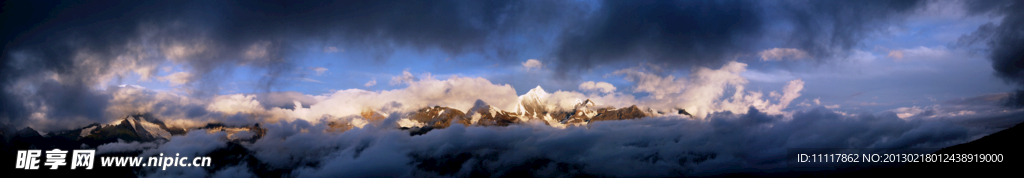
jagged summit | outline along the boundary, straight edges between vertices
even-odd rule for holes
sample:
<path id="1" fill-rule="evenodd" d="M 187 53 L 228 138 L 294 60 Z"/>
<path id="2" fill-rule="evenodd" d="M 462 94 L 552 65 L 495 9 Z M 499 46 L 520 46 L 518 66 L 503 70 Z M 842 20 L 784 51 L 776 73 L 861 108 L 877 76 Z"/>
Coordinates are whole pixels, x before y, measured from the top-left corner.
<path id="1" fill-rule="evenodd" d="M 208 133 L 221 132 L 226 132 L 228 139 L 234 140 L 247 141 L 254 141 L 259 138 L 262 138 L 266 133 L 266 129 L 261 127 L 258 123 L 251 126 L 229 126 L 222 123 L 209 123 L 202 127 L 197 128 L 194 130 L 204 130 Z"/>
<path id="2" fill-rule="evenodd" d="M 597 108 L 598 104 L 591 99 L 577 99 L 571 108 L 565 107 L 552 107 L 546 103 L 551 95 L 538 86 L 520 97 L 515 111 L 511 112 L 494 107 L 482 100 L 476 100 L 473 106 L 464 112 L 455 108 L 439 106 L 425 107 L 407 114 L 398 114 L 401 118 L 396 121 L 399 128 L 405 130 L 410 130 L 414 133 L 449 127 L 453 124 L 460 124 L 468 126 L 506 126 L 531 122 L 536 123 L 541 123 L 555 127 L 563 128 L 570 125 L 586 125 L 591 122 L 598 121 L 637 119 L 653 115 L 644 111 L 634 105 L 626 108 L 617 109 L 610 107 Z M 182 135 L 186 133 L 186 129 L 169 127 L 161 121 L 147 114 L 128 115 L 117 121 L 107 125 L 93 124 L 78 129 L 48 134 L 44 137 L 52 137 L 84 142 L 90 144 L 115 142 L 119 140 L 129 141 L 143 141 L 166 140 L 175 135 Z M 265 129 L 255 126 L 232 127 L 217 123 L 209 123 L 205 126 L 193 129 L 214 132 L 222 131 L 227 132 L 231 140 L 247 140 L 251 138 L 259 138 L 265 133 Z M 358 126 L 356 120 L 339 120 L 328 122 L 328 132 L 343 132 Z M 388 115 L 367 108 L 358 116 L 364 125 L 378 121 L 383 122 Z M 29 127 L 19 132 L 26 133 L 36 132 Z M 39 135 L 37 133 L 21 135 Z M 244 135 L 234 135 L 240 132 Z"/>
<path id="3" fill-rule="evenodd" d="M 539 86 L 535 87 L 537 88 L 532 89 L 525 94 L 519 97 L 516 108 L 513 112 L 519 115 L 534 117 L 539 117 L 547 112 L 548 105 L 547 107 L 546 100 L 551 95 L 544 90 L 544 89 Z"/>
<path id="4" fill-rule="evenodd" d="M 116 142 L 148 142 L 162 140 L 169 140 L 173 136 L 186 134 L 186 129 L 166 126 L 163 122 L 148 114 L 137 114 L 127 116 L 112 123 L 105 125 L 98 123 L 93 123 L 77 129 L 49 132 L 44 135 L 30 127 L 26 127 L 15 132 L 5 131 L 4 137 L 10 137 L 3 140 L 8 148 L 43 148 L 78 149 L 88 147 L 95 148 L 101 145 Z M 209 123 L 205 126 L 194 129 L 210 132 L 226 132 L 228 138 L 232 141 L 254 141 L 260 138 L 266 133 L 266 129 L 262 128 L 257 124 L 253 126 L 228 126 L 218 123 Z"/>
<path id="5" fill-rule="evenodd" d="M 676 108 L 677 111 L 678 109 L 678 114 L 683 115 L 685 115 L 691 118 L 691 120 L 694 116 L 692 115 L 684 109 Z"/>
<path id="6" fill-rule="evenodd" d="M 582 107 L 594 107 L 596 104 L 589 99 L 584 100 L 580 100 L 578 98 L 575 102 L 574 107 L 574 109 L 579 109 Z"/>
<path id="7" fill-rule="evenodd" d="M 527 94 L 529 94 L 533 93 L 537 95 L 545 95 L 544 97 L 550 93 L 547 93 L 542 87 L 538 85 L 538 86 L 530 90 Z"/>
<path id="8" fill-rule="evenodd" d="M 134 114 L 107 125 L 92 124 L 82 128 L 56 134 L 71 139 L 85 140 L 89 142 L 104 142 L 120 140 L 129 141 L 149 141 L 161 139 L 166 140 L 175 135 L 184 135 L 187 130 L 180 128 L 169 127 L 161 121 L 148 114 Z"/>
<path id="9" fill-rule="evenodd" d="M 590 122 L 597 121 L 618 120 L 622 120 L 635 119 L 642 118 L 648 116 L 645 112 L 640 109 L 635 105 L 626 108 L 616 109 L 601 109 L 597 111 L 599 114 L 590 119 Z"/>
<path id="10" fill-rule="evenodd" d="M 412 118 L 399 121 L 403 128 L 411 129 L 422 128 L 443 128 L 455 123 L 467 125 L 488 126 L 506 126 L 512 124 L 519 124 L 533 121 L 556 127 L 565 127 L 569 125 L 585 125 L 592 121 L 615 120 L 635 119 L 653 115 L 643 111 L 635 106 L 620 109 L 610 108 L 594 108 L 599 105 L 590 99 L 577 99 L 572 106 L 555 107 L 548 105 L 547 100 L 551 95 L 539 86 L 518 97 L 518 103 L 512 112 L 504 111 L 489 105 L 481 100 L 477 100 L 472 107 L 464 113 L 456 109 L 436 106 L 432 108 L 428 107 L 419 110 L 412 114 Z"/>
<path id="11" fill-rule="evenodd" d="M 33 129 L 30 127 L 26 127 L 22 129 L 18 131 L 17 131 L 15 135 L 19 137 L 42 137 L 42 136 L 39 132 L 34 129 Z"/>
<path id="12" fill-rule="evenodd" d="M 413 123 L 401 126 L 406 128 L 417 127 L 445 128 L 455 123 L 459 123 L 465 125 L 471 125 L 470 120 L 463 119 L 466 114 L 460 110 L 448 107 L 442 107 L 437 106 L 424 108 L 419 110 L 409 118 Z"/>
<path id="13" fill-rule="evenodd" d="M 464 117 L 464 119 L 469 119 L 471 124 L 483 126 L 507 126 L 511 124 L 515 124 L 522 123 L 525 121 L 520 119 L 518 114 L 501 110 L 487 104 L 481 100 L 477 100 L 472 108 L 467 113 L 467 117 Z"/>

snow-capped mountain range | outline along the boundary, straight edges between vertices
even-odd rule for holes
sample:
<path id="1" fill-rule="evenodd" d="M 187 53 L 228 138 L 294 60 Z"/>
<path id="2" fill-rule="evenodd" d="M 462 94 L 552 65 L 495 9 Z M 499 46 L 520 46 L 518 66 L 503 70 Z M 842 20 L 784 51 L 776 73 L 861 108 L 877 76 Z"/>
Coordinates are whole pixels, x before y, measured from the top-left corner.
<path id="1" fill-rule="evenodd" d="M 465 125 L 488 126 L 507 126 L 511 124 L 520 124 L 530 122 L 539 122 L 553 127 L 582 126 L 594 121 L 619 120 L 636 119 L 665 114 L 649 109 L 645 112 L 635 105 L 623 108 L 604 107 L 598 108 L 596 103 L 589 99 L 577 99 L 571 108 L 563 109 L 546 102 L 551 95 L 539 86 L 518 97 L 517 104 L 513 111 L 505 111 L 489 105 L 481 100 L 477 100 L 472 107 L 465 113 L 457 109 L 446 107 L 428 107 L 417 110 L 410 118 L 398 121 L 400 126 L 404 128 L 443 128 L 448 126 L 452 123 L 461 123 Z M 686 112 L 680 109 L 677 114 L 690 116 Z"/>
<path id="2" fill-rule="evenodd" d="M 571 126 L 584 126 L 591 122 L 617 120 L 639 119 L 644 117 L 661 115 L 665 113 L 649 109 L 645 111 L 634 105 L 622 108 L 602 107 L 590 99 L 579 99 L 570 107 L 559 107 L 547 102 L 551 95 L 538 86 L 518 98 L 517 105 L 513 111 L 505 111 L 492 106 L 481 100 L 477 100 L 472 107 L 465 111 L 454 108 L 442 106 L 425 107 L 407 114 L 401 114 L 402 118 L 395 121 L 399 129 L 410 130 L 415 134 L 448 127 L 455 123 L 469 126 L 505 126 L 535 122 L 559 128 Z M 93 146 L 104 143 L 115 142 L 119 140 L 143 142 L 161 140 L 168 140 L 173 136 L 182 135 L 189 131 L 198 129 L 210 132 L 226 131 L 231 139 L 240 140 L 253 140 L 262 136 L 266 130 L 258 126 L 227 126 L 217 123 L 210 123 L 203 127 L 189 129 L 172 127 L 147 114 L 135 114 L 105 125 L 96 123 L 72 130 L 48 133 L 44 135 L 30 128 L 21 129 L 16 132 L 8 128 L 2 133 L 5 140 L 12 140 L 16 137 L 40 137 L 80 143 Z M 362 127 L 368 124 L 381 125 L 390 114 L 381 111 L 365 110 L 356 119 L 329 121 L 327 132 L 342 132 L 357 127 Z M 689 115 L 685 110 L 678 110 L 678 114 Z"/>

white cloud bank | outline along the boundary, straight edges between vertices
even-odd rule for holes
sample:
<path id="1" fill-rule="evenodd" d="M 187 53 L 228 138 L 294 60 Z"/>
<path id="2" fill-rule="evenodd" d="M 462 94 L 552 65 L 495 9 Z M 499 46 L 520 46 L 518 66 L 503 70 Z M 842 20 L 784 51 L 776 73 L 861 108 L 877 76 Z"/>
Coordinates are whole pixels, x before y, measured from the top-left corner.
<path id="1" fill-rule="evenodd" d="M 693 120 L 672 116 L 656 117 L 633 120 L 598 122 L 587 126 L 559 129 L 537 125 L 517 125 L 506 127 L 468 127 L 456 125 L 412 137 L 405 131 L 372 127 L 351 130 L 341 133 L 323 132 L 325 124 L 314 124 L 299 120 L 264 125 L 269 130 L 263 138 L 245 147 L 265 168 L 252 165 L 227 166 L 214 172 L 249 174 L 255 172 L 281 171 L 294 177 L 331 177 L 335 176 L 378 177 L 508 176 L 512 175 L 541 176 L 547 175 L 633 177 L 715 176 L 735 174 L 770 175 L 774 172 L 792 174 L 792 170 L 811 171 L 792 167 L 787 148 L 806 148 L 811 147 L 834 148 L 841 152 L 843 148 L 884 148 L 878 154 L 892 153 L 914 149 L 928 151 L 965 142 L 991 132 L 947 122 L 904 120 L 892 113 L 870 114 L 847 116 L 822 108 L 794 112 L 791 119 L 750 109 L 747 114 L 723 113 L 711 114 L 709 120 Z M 225 134 L 199 131 L 176 137 L 161 145 L 128 145 L 121 143 L 100 147 L 110 149 L 116 145 L 145 150 L 143 154 L 178 153 L 185 155 L 200 155 L 225 146 Z M 189 167 L 169 167 L 166 171 L 146 168 L 142 173 L 156 175 L 179 175 L 198 174 L 203 177 L 209 171 L 194 171 Z M 817 164 L 821 170 L 835 170 L 839 164 Z"/>
<path id="2" fill-rule="evenodd" d="M 737 62 L 730 62 L 718 69 L 698 68 L 687 78 L 677 78 L 673 75 L 661 76 L 640 68 L 629 68 L 616 71 L 612 74 L 625 75 L 625 80 L 634 82 L 633 92 L 649 93 L 649 97 L 640 99 L 635 103 L 658 110 L 667 110 L 675 108 L 684 109 L 698 118 L 702 118 L 706 115 L 715 112 L 728 111 L 736 113 L 745 113 L 749 107 L 754 107 L 765 112 L 773 114 L 782 114 L 784 109 L 795 99 L 799 96 L 804 84 L 802 80 L 798 79 L 790 81 L 783 89 L 783 93 L 770 92 L 769 97 L 774 100 L 774 105 L 771 100 L 765 98 L 763 93 L 759 91 L 745 91 L 744 86 L 748 81 L 740 74 L 746 71 L 746 64 Z M 728 98 L 725 93 L 730 87 L 734 91 Z"/>
<path id="3" fill-rule="evenodd" d="M 402 71 L 402 75 L 393 77 L 389 83 L 392 85 L 396 85 L 410 83 L 416 80 L 417 78 L 411 73 L 407 70 Z"/>

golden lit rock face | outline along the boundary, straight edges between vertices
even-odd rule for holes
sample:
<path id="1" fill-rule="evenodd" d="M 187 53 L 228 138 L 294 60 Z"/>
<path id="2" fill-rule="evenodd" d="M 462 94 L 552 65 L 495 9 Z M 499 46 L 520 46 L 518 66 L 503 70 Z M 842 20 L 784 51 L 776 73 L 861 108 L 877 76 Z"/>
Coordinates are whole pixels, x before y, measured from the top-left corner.
<path id="1" fill-rule="evenodd" d="M 477 110 L 477 114 L 481 115 L 479 120 L 474 124 L 481 126 L 507 126 L 513 124 L 517 124 L 521 123 L 516 114 L 500 110 L 496 111 L 482 110 Z"/>
<path id="2" fill-rule="evenodd" d="M 543 113 L 530 113 L 537 110 L 533 110 L 519 111 L 525 115 L 514 112 L 505 111 L 488 106 L 483 106 L 473 109 L 466 113 L 454 108 L 437 106 L 421 108 L 414 113 L 407 119 L 423 124 L 419 127 L 428 127 L 433 129 L 444 128 L 451 126 L 451 124 L 457 123 L 469 126 L 507 126 L 515 124 L 522 124 L 531 120 L 538 120 L 548 125 L 585 125 L 593 121 L 621 120 L 638 119 L 649 115 L 634 105 L 629 107 L 617 109 L 609 107 L 609 108 L 594 109 L 588 108 L 594 105 L 590 100 L 585 100 L 573 110 L 544 111 Z M 372 112 L 363 112 L 367 115 L 372 115 Z"/>
<path id="3" fill-rule="evenodd" d="M 370 109 L 364 109 L 360 114 L 365 120 L 371 124 L 378 125 L 379 125 L 387 118 L 382 115 Z"/>
<path id="4" fill-rule="evenodd" d="M 593 104 L 579 106 L 572 110 L 545 111 L 537 114 L 545 118 L 537 118 L 530 115 L 521 115 L 514 112 L 505 111 L 488 106 L 472 109 L 467 113 L 455 108 L 437 106 L 421 108 L 407 116 L 409 120 L 420 124 L 413 126 L 400 126 L 404 129 L 422 128 L 431 129 L 441 129 L 449 127 L 453 124 L 461 124 L 467 126 L 495 126 L 502 127 L 517 124 L 523 124 L 532 120 L 537 120 L 548 125 L 585 125 L 594 121 L 622 120 L 637 119 L 649 116 L 635 105 L 629 107 L 616 109 L 611 107 L 598 109 L 585 108 Z M 357 127 L 351 121 L 329 121 L 326 132 L 344 132 Z M 370 124 L 381 125 L 386 118 L 382 113 L 367 109 L 359 114 Z M 587 100 L 584 104 L 591 102 Z"/>
<path id="5" fill-rule="evenodd" d="M 344 132 L 350 130 L 355 127 L 351 124 L 352 123 L 346 122 L 331 121 L 327 123 L 328 127 L 326 130 L 328 132 Z"/>
<path id="6" fill-rule="evenodd" d="M 411 120 L 423 123 L 428 126 L 435 128 L 445 128 L 450 126 L 454 122 L 459 123 L 465 125 L 471 125 L 470 120 L 464 119 L 466 116 L 466 114 L 460 110 L 447 107 L 442 107 L 437 106 L 431 107 L 423 108 L 419 110 L 410 118 Z"/>
<path id="7" fill-rule="evenodd" d="M 596 121 L 618 120 L 622 120 L 635 119 L 642 118 L 648 116 L 644 112 L 635 105 L 632 106 L 615 110 L 607 109 L 602 109 L 598 110 L 598 115 L 590 119 L 591 122 Z"/>
<path id="8" fill-rule="evenodd" d="M 231 140 L 250 141 L 254 141 L 262 137 L 266 134 L 267 130 L 266 128 L 262 128 L 258 123 L 253 125 L 247 126 L 229 126 L 219 123 L 210 123 L 205 126 L 195 129 L 198 130 L 205 130 L 206 133 L 210 133 L 225 132 L 228 139 Z M 238 134 L 244 131 L 249 133 L 243 134 Z"/>
<path id="9" fill-rule="evenodd" d="M 555 120 L 565 124 L 578 124 L 587 123 L 587 121 L 591 118 L 588 118 L 584 115 L 578 112 L 574 111 L 558 111 L 554 112 L 551 112 L 551 117 L 557 119 Z"/>

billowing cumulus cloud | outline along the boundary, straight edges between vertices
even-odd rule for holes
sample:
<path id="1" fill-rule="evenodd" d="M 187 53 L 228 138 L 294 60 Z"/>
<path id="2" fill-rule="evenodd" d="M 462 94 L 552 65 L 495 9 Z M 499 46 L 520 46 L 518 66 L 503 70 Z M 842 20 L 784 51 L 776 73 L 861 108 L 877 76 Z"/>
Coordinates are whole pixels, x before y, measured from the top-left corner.
<path id="1" fill-rule="evenodd" d="M 410 83 L 417 79 L 414 75 L 407 70 L 403 71 L 401 76 L 398 76 L 392 77 L 391 81 L 389 83 L 392 85 L 396 85 L 401 84 Z"/>
<path id="2" fill-rule="evenodd" d="M 675 76 L 670 75 L 662 77 L 646 71 L 642 68 L 628 68 L 615 71 L 613 74 L 618 75 L 624 75 L 627 81 L 635 82 L 635 85 L 633 89 L 634 92 L 643 92 L 650 93 L 656 99 L 661 99 L 667 95 L 673 94 L 677 94 L 685 88 L 685 80 L 676 80 Z"/>
<path id="3" fill-rule="evenodd" d="M 214 98 L 212 103 L 207 106 L 207 110 L 220 112 L 228 114 L 241 113 L 253 113 L 259 111 L 263 108 L 258 101 L 255 100 L 256 95 L 233 94 L 233 95 L 218 96 Z"/>
<path id="4" fill-rule="evenodd" d="M 668 111 L 674 109 L 684 109 L 698 118 L 704 118 L 709 113 L 728 111 L 735 113 L 745 113 L 749 107 L 754 107 L 769 114 L 783 114 L 792 101 L 799 97 L 804 85 L 803 81 L 799 79 L 790 81 L 783 87 L 781 93 L 771 91 L 767 95 L 760 91 L 746 91 L 745 86 L 748 80 L 739 74 L 746 71 L 746 64 L 737 62 L 731 62 L 718 69 L 699 68 L 686 77 L 677 78 L 672 75 L 657 75 L 659 67 L 644 65 L 618 70 L 613 73 L 633 83 L 632 93 L 648 93 L 648 96 L 639 98 L 619 92 L 595 93 L 586 94 L 572 91 L 556 91 L 549 97 L 548 102 L 554 104 L 558 107 L 569 107 L 578 99 L 590 99 L 600 105 L 623 107 L 634 105 L 661 111 Z M 582 83 L 581 88 L 585 88 L 588 83 Z M 730 90 L 734 93 L 725 93 Z"/>

